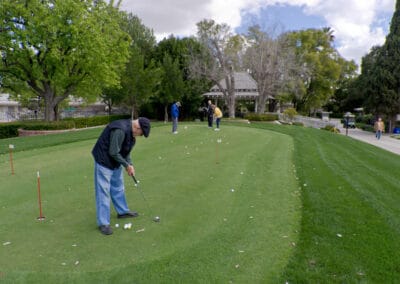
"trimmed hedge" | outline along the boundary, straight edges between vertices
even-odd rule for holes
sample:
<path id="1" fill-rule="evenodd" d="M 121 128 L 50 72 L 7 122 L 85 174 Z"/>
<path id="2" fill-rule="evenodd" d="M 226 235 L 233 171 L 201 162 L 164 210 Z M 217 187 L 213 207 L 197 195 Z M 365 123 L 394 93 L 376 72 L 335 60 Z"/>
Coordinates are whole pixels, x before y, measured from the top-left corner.
<path id="1" fill-rule="evenodd" d="M 279 119 L 279 118 L 278 114 L 270 114 L 272 113 L 264 114 L 248 113 L 243 117 L 251 121 L 274 121 Z"/>
<path id="2" fill-rule="evenodd" d="M 55 122 L 33 121 L 20 121 L 16 122 L 4 123 L 0 124 L 0 139 L 9 138 L 18 136 L 18 129 L 22 128 L 26 130 L 59 130 L 90 127 L 94 126 L 105 125 L 114 120 L 130 118 L 130 115 L 113 115 L 111 116 L 99 116 L 80 118 L 70 118 Z"/>
<path id="3" fill-rule="evenodd" d="M 0 139 L 6 138 L 17 137 L 18 135 L 18 128 L 21 128 L 23 124 L 19 123 L 15 122 L 17 123 L 11 122 L 13 123 L 8 123 L 0 124 Z"/>

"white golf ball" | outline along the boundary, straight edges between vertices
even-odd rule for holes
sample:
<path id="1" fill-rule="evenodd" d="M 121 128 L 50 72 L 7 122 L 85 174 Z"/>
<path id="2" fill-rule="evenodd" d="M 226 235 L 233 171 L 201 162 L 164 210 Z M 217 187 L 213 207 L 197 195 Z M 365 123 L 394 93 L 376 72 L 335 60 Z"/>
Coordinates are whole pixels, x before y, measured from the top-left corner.
<path id="1" fill-rule="evenodd" d="M 119 226 L 119 224 L 115 224 L 115 227 L 118 228 Z"/>

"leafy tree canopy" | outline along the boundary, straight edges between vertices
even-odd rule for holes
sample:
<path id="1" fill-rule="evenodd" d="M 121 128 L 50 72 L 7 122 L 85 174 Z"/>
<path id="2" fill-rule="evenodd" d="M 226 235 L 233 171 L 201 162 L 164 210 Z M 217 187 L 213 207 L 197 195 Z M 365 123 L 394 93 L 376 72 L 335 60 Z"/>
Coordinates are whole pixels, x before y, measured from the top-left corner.
<path id="1" fill-rule="evenodd" d="M 34 0 L 28 1 L 2 0 L 2 9 L 0 9 L 0 46 L 1 58 L 0 69 L 1 87 L 4 91 L 25 96 L 37 96 L 43 98 L 45 102 L 45 120 L 53 120 L 57 118 L 58 104 L 71 95 L 94 99 L 104 87 L 119 85 L 119 71 L 124 65 L 127 60 L 130 41 L 129 35 L 120 29 L 121 15 L 117 8 L 100 0 L 94 1 L 66 0 Z"/>

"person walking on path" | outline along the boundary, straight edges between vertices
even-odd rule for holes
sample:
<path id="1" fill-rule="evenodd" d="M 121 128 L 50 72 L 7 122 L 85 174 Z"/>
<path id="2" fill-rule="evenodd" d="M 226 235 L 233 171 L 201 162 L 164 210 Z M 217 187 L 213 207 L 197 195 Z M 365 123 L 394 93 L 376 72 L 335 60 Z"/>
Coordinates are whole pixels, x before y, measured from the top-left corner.
<path id="1" fill-rule="evenodd" d="M 377 121 L 376 121 L 374 125 L 374 129 L 376 134 L 376 137 L 379 141 L 381 137 L 381 136 L 385 129 L 384 123 L 381 118 L 380 116 Z"/>
<path id="2" fill-rule="evenodd" d="M 178 133 L 177 128 L 178 130 L 178 122 L 179 112 L 179 108 L 181 105 L 179 101 L 177 102 L 172 104 L 171 108 L 172 126 L 172 132 L 173 134 L 177 134 Z"/>
<path id="3" fill-rule="evenodd" d="M 213 105 L 214 115 L 216 119 L 216 126 L 215 131 L 219 131 L 220 121 L 223 115 L 221 110 L 217 106 Z"/>
<path id="4" fill-rule="evenodd" d="M 212 100 L 208 100 L 207 113 L 208 123 L 208 127 L 211 128 L 213 127 L 214 112 L 213 105 L 211 101 Z"/>
<path id="5" fill-rule="evenodd" d="M 117 213 L 117 218 L 126 218 L 137 217 L 138 213 L 130 210 L 126 201 L 122 166 L 126 169 L 128 176 L 135 176 L 135 170 L 130 157 L 130 153 L 136 142 L 136 137 L 143 136 L 148 137 L 150 132 L 150 121 L 144 117 L 140 117 L 135 120 L 128 119 L 116 120 L 107 125 L 98 139 L 92 151 L 95 162 L 94 171 L 95 194 L 96 206 L 97 224 L 101 233 L 105 235 L 110 235 L 113 233 L 110 225 L 110 202 L 111 200 Z"/>

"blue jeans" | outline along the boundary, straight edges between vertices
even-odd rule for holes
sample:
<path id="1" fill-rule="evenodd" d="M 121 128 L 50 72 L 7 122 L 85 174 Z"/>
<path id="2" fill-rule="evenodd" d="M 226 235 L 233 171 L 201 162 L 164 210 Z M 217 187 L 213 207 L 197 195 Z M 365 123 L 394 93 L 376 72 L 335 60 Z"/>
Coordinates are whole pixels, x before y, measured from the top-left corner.
<path id="1" fill-rule="evenodd" d="M 376 132 L 376 138 L 379 140 L 381 137 L 381 131 L 379 130 L 377 131 Z"/>
<path id="2" fill-rule="evenodd" d="M 221 118 L 216 118 L 216 127 L 219 128 Z"/>
<path id="3" fill-rule="evenodd" d="M 172 127 L 172 132 L 176 132 L 178 127 L 178 117 L 175 118 L 174 116 L 172 119 L 173 126 Z"/>
<path id="4" fill-rule="evenodd" d="M 110 225 L 110 197 L 115 209 L 118 214 L 123 214 L 129 212 L 129 209 L 126 201 L 125 194 L 123 176 L 123 172 L 122 167 L 114 170 L 109 169 L 95 162 L 95 170 L 94 174 L 95 190 L 96 203 L 97 217 L 97 226 L 106 225 Z"/>

